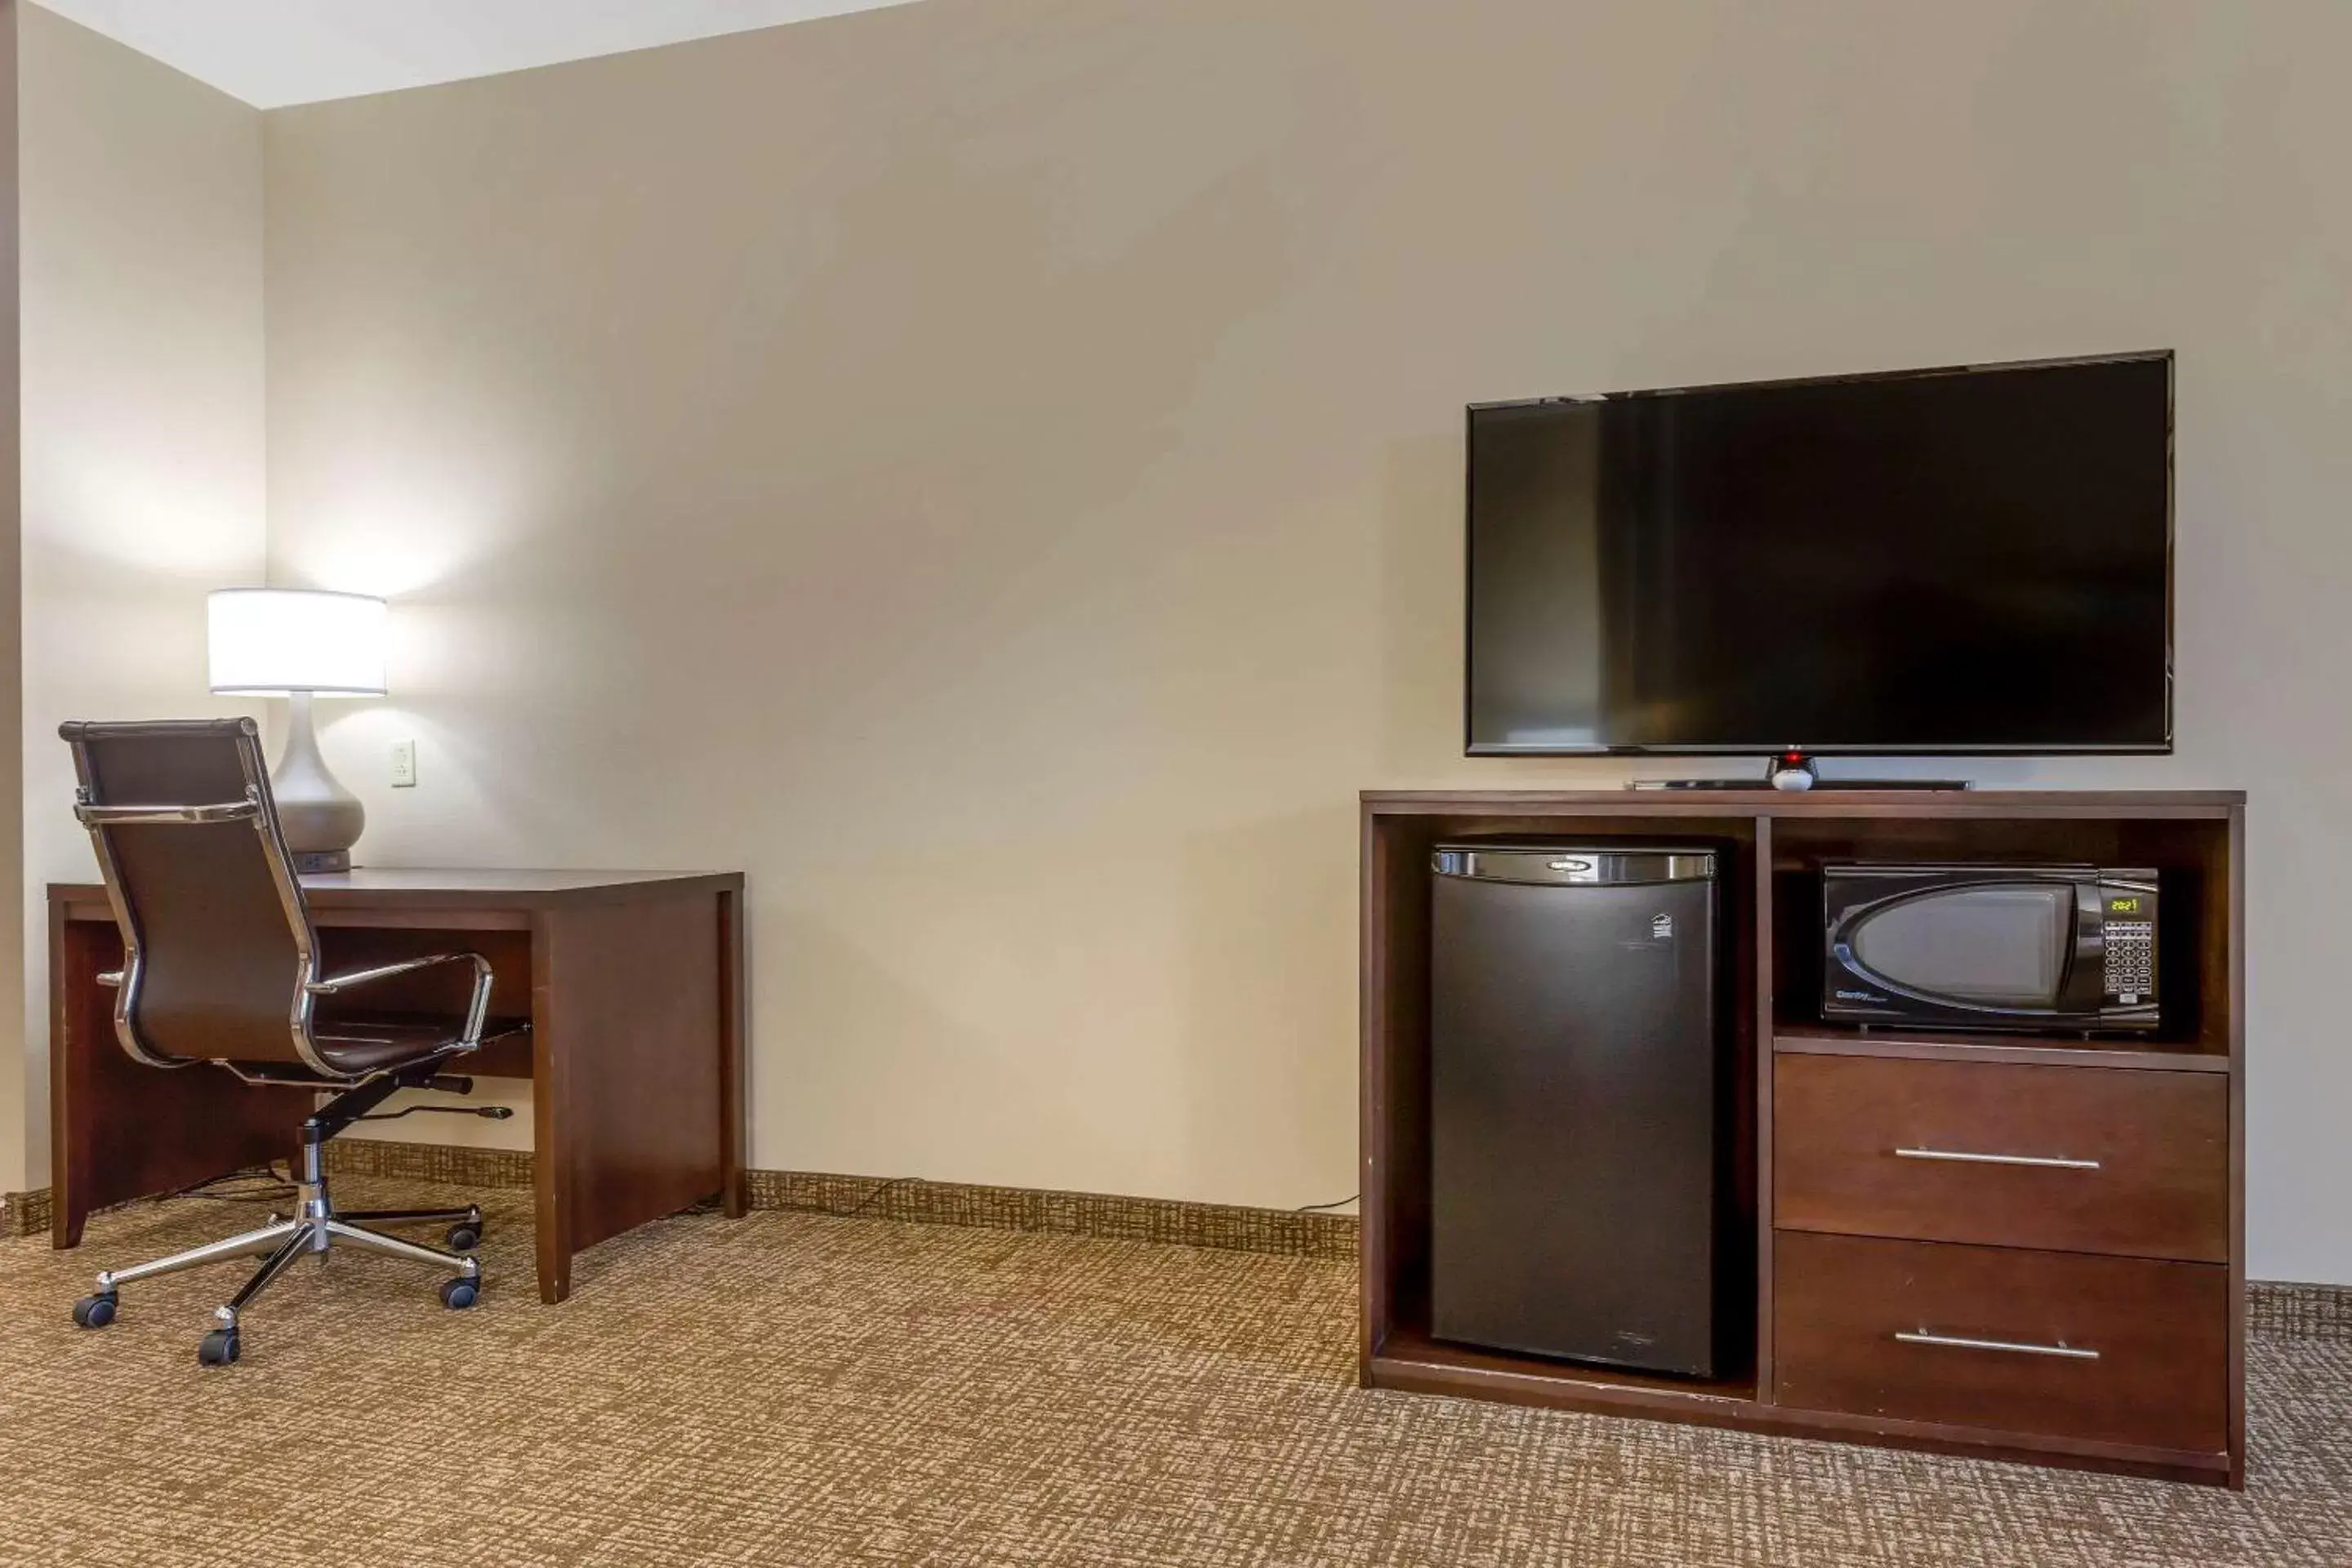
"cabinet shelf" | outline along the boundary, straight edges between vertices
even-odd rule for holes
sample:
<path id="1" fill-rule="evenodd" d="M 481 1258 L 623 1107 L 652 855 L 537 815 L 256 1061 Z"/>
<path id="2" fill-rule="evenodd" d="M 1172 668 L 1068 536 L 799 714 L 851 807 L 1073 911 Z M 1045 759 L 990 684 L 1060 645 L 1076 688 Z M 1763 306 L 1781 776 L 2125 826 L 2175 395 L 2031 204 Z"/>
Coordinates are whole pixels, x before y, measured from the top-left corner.
<path id="1" fill-rule="evenodd" d="M 1474 1348 L 1432 1339 L 1423 1331 L 1392 1329 L 1370 1360 L 1370 1382 L 1376 1386 L 1538 1403 L 1562 1408 L 1669 1415 L 1688 1419 L 1694 1411 L 1714 1409 L 1726 1417 L 1757 1407 L 1757 1383 L 1752 1370 L 1729 1380 L 1682 1378 Z"/>
<path id="2" fill-rule="evenodd" d="M 1914 1033 L 1882 1029 L 1853 1030 L 1783 1026 L 1775 1030 L 1772 1044 L 1775 1053 L 1855 1056 L 2118 1069 L 2129 1068 L 2228 1074 L 2231 1066 L 2227 1054 L 2127 1039 Z"/>

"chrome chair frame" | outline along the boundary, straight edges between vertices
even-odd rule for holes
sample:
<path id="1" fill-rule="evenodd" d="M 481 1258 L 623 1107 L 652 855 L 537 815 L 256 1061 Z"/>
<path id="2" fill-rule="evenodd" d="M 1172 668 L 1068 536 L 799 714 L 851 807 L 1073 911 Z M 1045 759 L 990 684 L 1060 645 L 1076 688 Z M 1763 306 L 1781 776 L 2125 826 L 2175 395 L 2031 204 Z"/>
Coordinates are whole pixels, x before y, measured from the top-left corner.
<path id="1" fill-rule="evenodd" d="M 486 1022 L 492 976 L 487 959 L 475 952 L 443 953 L 324 978 L 319 977 L 316 939 L 291 862 L 257 769 L 257 743 L 249 760 L 245 800 L 183 807 L 95 805 L 87 784 L 77 788 L 76 816 L 90 833 L 110 906 L 125 945 L 124 968 L 97 977 L 118 989 L 112 1021 L 122 1049 L 145 1065 L 169 1069 L 192 1065 L 198 1058 L 173 1058 L 153 1048 L 138 1034 L 136 1010 L 143 966 L 143 938 L 103 829 L 133 826 L 201 826 L 245 820 L 254 823 L 298 953 L 298 968 L 289 1027 L 295 1056 L 323 1081 L 340 1083 L 358 1082 L 372 1075 L 343 1073 L 320 1057 L 313 1030 L 317 999 L 435 964 L 467 962 L 475 967 L 474 989 L 461 1036 L 450 1054 L 478 1049 Z"/>
<path id="2" fill-rule="evenodd" d="M 325 1256 L 337 1242 L 455 1273 L 441 1288 L 445 1305 L 467 1307 L 479 1290 L 480 1265 L 474 1256 L 419 1245 L 362 1224 L 441 1223 L 479 1237 L 483 1219 L 478 1207 L 339 1212 L 332 1203 L 323 1160 L 323 1146 L 402 1088 L 425 1088 L 469 1094 L 472 1079 L 442 1072 L 443 1067 L 480 1048 L 494 979 L 488 960 L 475 952 L 444 952 L 323 976 L 319 973 L 318 942 L 268 790 L 257 728 L 248 719 L 235 738 L 246 789 L 239 800 L 186 805 L 99 805 L 75 726 L 65 728 L 83 779 L 76 793 L 75 816 L 90 833 L 109 901 L 124 945 L 123 966 L 96 978 L 117 992 L 111 1016 L 118 1045 L 136 1061 L 173 1071 L 208 1058 L 170 1056 L 142 1036 L 138 1006 L 144 967 L 144 936 L 106 833 L 110 827 L 253 824 L 291 936 L 298 964 L 290 980 L 289 1040 L 299 1071 L 223 1058 L 210 1060 L 247 1082 L 340 1090 L 300 1125 L 294 1217 L 274 1215 L 259 1228 L 127 1268 L 99 1272 L 96 1294 L 76 1304 L 76 1321 L 89 1328 L 113 1319 L 116 1292 L 122 1285 L 238 1258 L 265 1257 L 247 1282 L 214 1313 L 218 1327 L 205 1340 L 201 1358 L 210 1365 L 236 1360 L 240 1313 L 302 1255 Z M 340 1069 L 319 1047 L 318 1002 L 439 964 L 472 966 L 471 994 L 458 1035 L 443 1047 L 391 1066 L 366 1070 Z"/>

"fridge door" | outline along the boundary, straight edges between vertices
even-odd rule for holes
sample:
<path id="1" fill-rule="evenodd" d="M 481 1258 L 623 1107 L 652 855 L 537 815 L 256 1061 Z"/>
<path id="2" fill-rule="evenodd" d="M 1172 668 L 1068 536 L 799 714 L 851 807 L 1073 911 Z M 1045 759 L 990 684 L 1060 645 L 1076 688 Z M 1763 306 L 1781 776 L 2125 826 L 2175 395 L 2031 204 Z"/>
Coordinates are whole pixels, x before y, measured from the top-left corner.
<path id="1" fill-rule="evenodd" d="M 1701 851 L 1471 847 L 1439 849 L 1433 868 L 1432 1327 L 1436 1336 L 1475 1345 L 1694 1375 L 1715 1375 L 1719 1136 L 1716 858 Z"/>

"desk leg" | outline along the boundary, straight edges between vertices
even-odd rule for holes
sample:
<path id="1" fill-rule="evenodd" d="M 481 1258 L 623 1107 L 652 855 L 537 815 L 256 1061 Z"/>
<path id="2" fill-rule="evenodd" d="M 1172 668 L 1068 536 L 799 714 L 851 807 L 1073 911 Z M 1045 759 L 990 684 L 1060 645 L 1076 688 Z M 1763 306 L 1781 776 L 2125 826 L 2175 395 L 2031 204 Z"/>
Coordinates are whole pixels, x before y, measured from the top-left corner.
<path id="1" fill-rule="evenodd" d="M 745 1174 L 748 1155 L 748 1065 L 745 1046 L 746 991 L 743 894 L 730 890 L 718 894 L 721 1182 L 719 1195 L 723 1212 L 728 1218 L 742 1218 L 749 1210 Z"/>
<path id="2" fill-rule="evenodd" d="M 723 1087 L 731 1068 L 728 1006 L 722 998 L 722 928 L 707 892 L 647 892 L 625 900 L 560 904 L 539 914 L 532 939 L 535 1143 L 540 1279 L 542 1300 L 554 1303 L 569 1295 L 572 1254 L 647 1221 L 673 1214 L 742 1184 L 724 1130 L 740 1100 Z"/>
<path id="3" fill-rule="evenodd" d="M 121 1051 L 112 1027 L 114 992 L 95 978 L 122 962 L 119 933 L 110 922 L 68 920 L 52 905 L 49 945 L 52 1246 L 66 1249 L 80 1245 L 88 1215 L 115 1204 L 173 1191 L 214 1176 L 294 1154 L 310 1097 L 304 1090 L 252 1088 L 208 1064 L 166 1070 L 143 1065 Z"/>
<path id="4" fill-rule="evenodd" d="M 571 1261 L 573 1249 L 569 1229 L 572 1208 L 568 1141 L 570 1118 L 565 1107 L 565 1054 L 554 1047 L 558 1015 L 551 954 L 551 919 L 543 915 L 535 922 L 531 943 L 533 1142 L 536 1266 L 541 1301 L 552 1305 L 567 1299 L 571 1290 Z"/>

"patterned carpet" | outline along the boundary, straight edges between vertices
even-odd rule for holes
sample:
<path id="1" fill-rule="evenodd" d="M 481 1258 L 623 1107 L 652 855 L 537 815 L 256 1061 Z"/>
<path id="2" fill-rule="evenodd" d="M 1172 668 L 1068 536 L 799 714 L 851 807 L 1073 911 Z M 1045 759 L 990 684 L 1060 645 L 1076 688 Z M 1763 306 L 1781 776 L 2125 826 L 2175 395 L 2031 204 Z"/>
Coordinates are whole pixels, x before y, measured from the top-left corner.
<path id="1" fill-rule="evenodd" d="M 2253 1478 L 2246 1494 L 1387 1394 L 1352 1387 L 1353 1268 L 1343 1262 L 762 1211 L 735 1224 L 700 1214 L 660 1223 L 583 1256 L 572 1302 L 550 1310 L 530 1290 L 527 1194 L 490 1192 L 487 1297 L 472 1312 L 444 1312 L 428 1272 L 356 1254 L 296 1270 L 250 1313 L 241 1366 L 200 1370 L 193 1348 L 233 1270 L 199 1271 L 127 1289 L 115 1327 L 79 1332 L 66 1315 L 92 1269 L 229 1232 L 257 1211 L 192 1199 L 100 1215 L 79 1255 L 28 1239 L 0 1243 L 0 1303 L 13 1330 L 0 1364 L 0 1563 L 10 1564 L 1637 1564 L 1651 1568 L 1827 1568 L 1845 1564 L 2341 1568 L 2352 1560 L 2352 1341 L 2258 1338 L 2252 1360 Z M 339 1196 L 355 1207 L 446 1200 L 448 1191 L 345 1178 Z"/>

